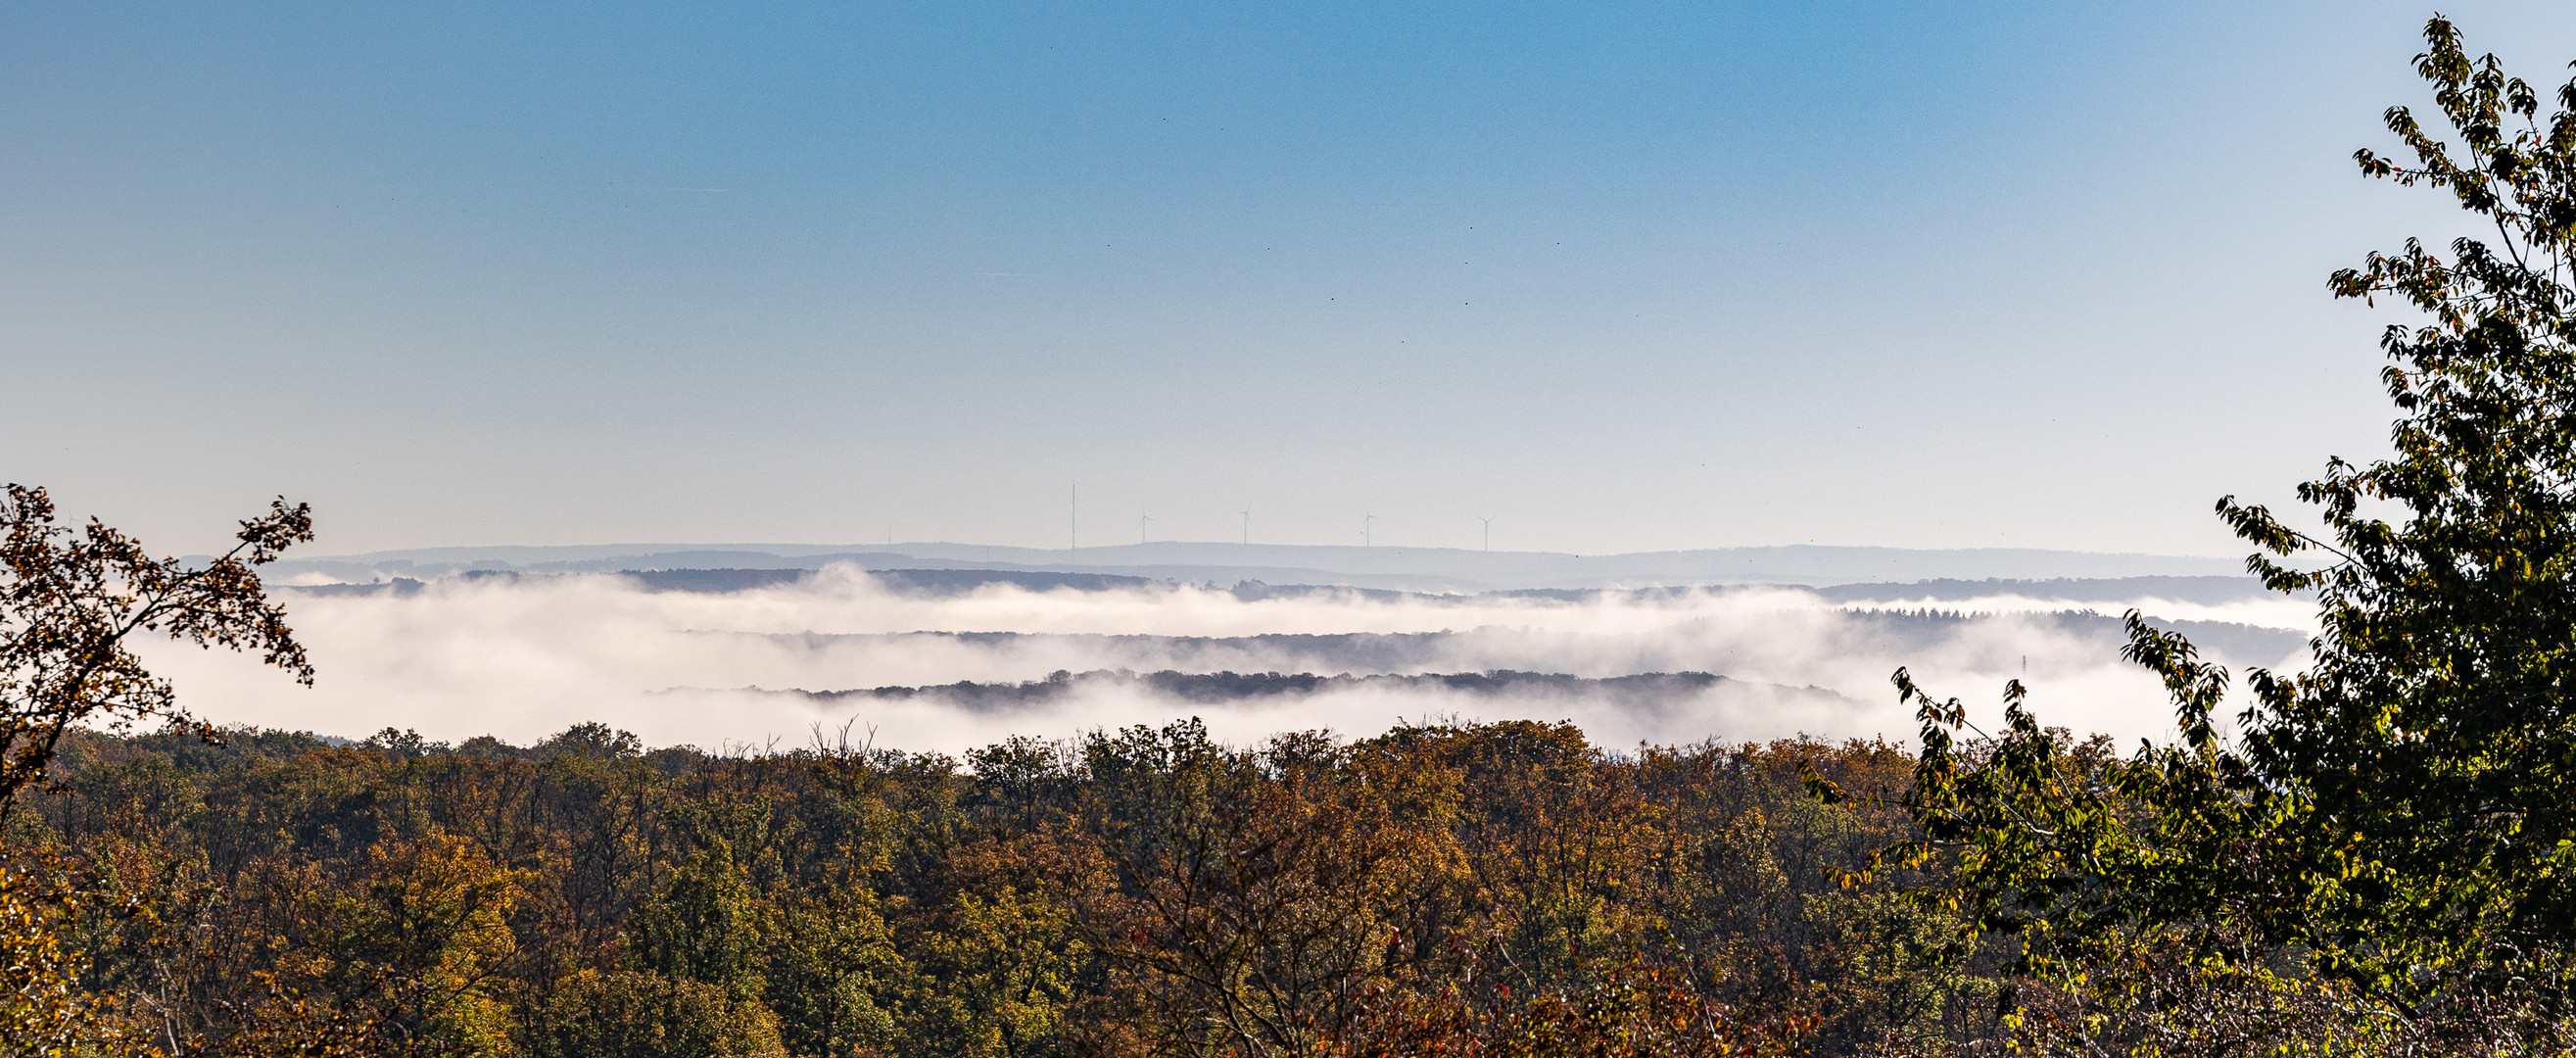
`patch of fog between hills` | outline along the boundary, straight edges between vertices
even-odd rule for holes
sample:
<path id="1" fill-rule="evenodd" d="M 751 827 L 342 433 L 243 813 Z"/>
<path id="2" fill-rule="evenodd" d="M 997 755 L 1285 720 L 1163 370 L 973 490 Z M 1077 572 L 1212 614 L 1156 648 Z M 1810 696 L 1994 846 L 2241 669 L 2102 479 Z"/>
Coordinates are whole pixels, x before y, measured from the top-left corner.
<path id="1" fill-rule="evenodd" d="M 1098 728 L 1199 716 L 1219 739 L 1244 744 L 1279 731 L 1325 729 L 1349 735 L 1371 735 L 1398 723 L 1512 719 L 1573 720 L 1596 742 L 1610 746 L 1692 743 L 1721 735 L 1728 739 L 1768 739 L 1850 727 L 1869 707 L 1829 689 L 1754 683 L 1699 673 L 1637 676 L 1601 680 L 1509 674 L 1461 676 L 1343 676 L 1297 680 L 1312 687 L 1212 694 L 1171 683 L 1208 680 L 1203 676 L 1096 671 L 1029 682 L 879 690 L 826 695 L 789 691 L 673 689 L 660 697 L 717 708 L 770 707 L 793 713 L 800 705 L 842 714 L 848 738 L 881 746 L 957 751 L 1026 732 L 1057 736 Z M 808 728 L 837 741 L 842 726 Z"/>
<path id="2" fill-rule="evenodd" d="M 1254 599 L 1203 587 L 1039 592 L 1003 584 L 941 597 L 892 592 L 863 572 L 841 567 L 798 581 L 730 593 L 653 592 L 615 575 L 435 580 L 411 595 L 287 595 L 292 622 L 320 670 L 310 691 L 242 657 L 146 643 L 147 659 L 176 681 L 184 706 L 214 720 L 357 736 L 391 725 L 450 740 L 488 733 L 522 743 L 584 720 L 605 720 L 658 744 L 729 745 L 803 741 L 816 726 L 874 728 L 880 745 L 955 752 L 1014 732 L 1044 736 L 1200 714 L 1231 737 L 1322 727 L 1362 736 L 1402 721 L 1441 717 L 1576 719 L 1605 741 L 1681 742 L 1797 734 L 1909 737 L 1916 724 L 1887 686 L 1889 671 L 1904 664 L 1932 688 L 1985 706 L 2026 661 L 2036 707 L 2047 722 L 2130 737 L 2160 734 L 2168 711 L 2152 678 L 2118 661 L 2117 601 L 2088 600 L 2084 612 L 1990 609 L 1969 617 L 1971 599 L 1876 605 L 1790 590 L 1683 591 L 1641 595 L 1434 598 L 1323 591 Z M 1600 678 L 1658 671 L 1727 675 L 1726 688 L 1661 708 L 1584 693 L 1465 695 L 1447 688 L 1368 683 L 1289 700 L 1206 703 L 1107 683 L 1042 709 L 975 713 L 936 700 L 819 699 L 758 689 L 826 691 L 1043 680 L 1051 671 L 1449 673 L 1505 669 Z M 2229 665 L 2286 666 L 2305 634 L 2250 626 L 2273 611 L 2201 602 L 2184 627 Z"/>

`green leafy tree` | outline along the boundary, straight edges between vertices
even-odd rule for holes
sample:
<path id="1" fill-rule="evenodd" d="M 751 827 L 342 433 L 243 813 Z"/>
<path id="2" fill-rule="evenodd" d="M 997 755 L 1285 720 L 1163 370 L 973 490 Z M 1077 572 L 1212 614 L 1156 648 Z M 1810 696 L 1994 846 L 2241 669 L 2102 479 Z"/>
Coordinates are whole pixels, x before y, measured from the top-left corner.
<path id="1" fill-rule="evenodd" d="M 538 1058 L 787 1058 L 772 1014 L 758 1003 L 732 996 L 721 986 L 633 971 L 584 971 L 563 983 L 529 1029 L 528 1052 Z"/>
<path id="2" fill-rule="evenodd" d="M 837 1057 L 887 1050 L 897 1037 L 896 1015 L 879 998 L 906 975 L 902 958 L 895 953 L 873 891 L 856 886 L 785 913 L 781 934 L 769 961 L 766 1002 L 778 1015 L 785 1044 L 797 1053 Z"/>
<path id="3" fill-rule="evenodd" d="M 2385 116 L 2410 158 L 2358 153 L 2365 175 L 2448 192 L 2479 229 L 2440 253 L 2414 242 L 2331 277 L 2335 296 L 2403 304 L 2415 318 L 2386 329 L 2384 384 L 2398 411 L 2392 457 L 2359 467 L 2338 459 L 2298 492 L 2323 525 L 2308 533 L 2261 507 L 2220 500 L 2219 514 L 2260 551 L 2248 565 L 2276 591 L 2315 591 L 2322 619 L 2311 668 L 2294 675 L 2253 671 L 2236 738 L 2223 735 L 2219 712 L 2235 682 L 2180 638 L 2131 617 L 2128 657 L 2162 676 L 2176 709 L 2179 739 L 2124 760 L 2041 727 L 2011 684 L 2003 729 L 1962 745 L 1965 710 L 1896 677 L 1924 719 L 1924 744 L 1909 803 L 1924 836 L 1895 850 L 1906 864 L 1951 857 L 1958 870 L 1936 896 L 1986 928 L 2020 937 L 2024 967 L 2070 982 L 2143 946 L 2250 965 L 2287 954 L 2360 991 L 2383 1017 L 2505 1046 L 2553 1023 L 2576 933 L 2576 318 L 2576 258 L 2576 82 L 2559 89 L 2545 119 L 2539 94 L 2489 56 L 2471 59 L 2452 23 L 2433 18 L 2415 68 L 2434 92 L 2437 127 L 2398 106 Z"/>
<path id="4" fill-rule="evenodd" d="M 690 980 L 723 987 L 740 996 L 757 1000 L 765 988 L 765 949 L 774 932 L 773 913 L 734 858 L 731 847 L 721 843 L 699 850 L 669 881 L 657 900 L 645 907 L 634 925 L 632 944 L 640 968 L 675 979 Z"/>

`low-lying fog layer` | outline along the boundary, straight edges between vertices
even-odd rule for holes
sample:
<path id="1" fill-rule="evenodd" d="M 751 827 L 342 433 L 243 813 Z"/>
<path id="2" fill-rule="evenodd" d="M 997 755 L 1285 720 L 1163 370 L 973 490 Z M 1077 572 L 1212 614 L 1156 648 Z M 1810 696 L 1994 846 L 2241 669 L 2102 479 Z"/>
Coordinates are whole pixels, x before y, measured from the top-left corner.
<path id="1" fill-rule="evenodd" d="M 2240 591 L 2108 599 L 2100 581 L 2078 598 L 2026 583 L 1974 591 L 1737 589 L 1446 598 L 1322 589 L 1253 591 L 1134 583 L 1042 590 L 1007 583 L 929 590 L 837 567 L 734 591 L 666 590 L 620 575 L 454 578 L 393 590 L 281 590 L 321 674 L 310 691 L 246 659 L 166 645 L 145 648 L 191 710 L 210 719 L 357 737 L 390 726 L 450 740 L 488 733 L 522 743 L 589 719 L 634 731 L 650 744 L 789 745 L 848 723 L 883 746 L 956 752 L 1013 734 L 1052 735 L 1197 715 L 1228 739 L 1323 726 L 1358 737 L 1410 719 L 1573 719 L 1605 743 L 1762 739 L 1797 734 L 1910 738 L 1915 722 L 1894 700 L 1888 673 L 1903 664 L 1931 687 L 1984 706 L 2023 667 L 2046 722 L 2133 738 L 2160 735 L 2168 711 L 2152 678 L 2118 660 L 2119 613 L 2132 606 L 2180 628 L 2230 666 L 2294 667 L 2302 656 L 2311 607 Z M 1354 678 L 1264 682 L 1196 679 L 1219 672 Z M 1500 672 L 1536 675 L 1467 680 L 1361 678 Z"/>

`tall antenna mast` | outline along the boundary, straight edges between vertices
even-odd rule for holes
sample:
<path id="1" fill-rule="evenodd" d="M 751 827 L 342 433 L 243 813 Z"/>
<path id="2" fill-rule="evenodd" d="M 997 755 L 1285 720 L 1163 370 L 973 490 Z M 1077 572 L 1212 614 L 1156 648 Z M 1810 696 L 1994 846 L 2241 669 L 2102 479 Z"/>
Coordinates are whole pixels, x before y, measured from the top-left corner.
<path id="1" fill-rule="evenodd" d="M 1490 552 L 1491 548 L 1490 533 L 1491 522 L 1495 520 L 1494 516 L 1478 516 L 1483 525 L 1484 537 L 1484 550 Z"/>

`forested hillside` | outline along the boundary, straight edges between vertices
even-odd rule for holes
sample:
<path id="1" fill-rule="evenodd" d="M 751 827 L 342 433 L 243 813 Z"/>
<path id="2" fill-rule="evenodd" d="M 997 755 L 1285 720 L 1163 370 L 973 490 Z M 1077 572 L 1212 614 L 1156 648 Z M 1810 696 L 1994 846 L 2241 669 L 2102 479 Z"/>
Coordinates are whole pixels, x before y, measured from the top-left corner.
<path id="1" fill-rule="evenodd" d="M 1229 749 L 1191 723 L 1099 734 L 1073 743 L 1005 742 L 957 760 L 841 743 L 746 757 L 639 748 L 631 737 L 587 724 L 524 750 L 483 738 L 450 748 L 391 732 L 353 747 L 282 733 L 229 731 L 215 747 L 186 732 L 126 738 L 77 733 L 65 744 L 59 783 L 13 819 L 8 839 L 92 893 L 64 934 L 94 959 L 83 981 L 140 1040 L 288 1040 L 367 1053 L 564 1056 L 1514 1053 L 1505 1040 L 1595 1041 L 1617 1053 L 1945 1053 L 1993 1031 L 1998 984 L 1976 960 L 1937 966 L 1971 943 L 1956 921 L 1879 887 L 1839 888 L 1835 878 L 1909 830 L 1902 812 L 1857 801 L 1826 807 L 1806 794 L 1798 769 L 1807 760 L 1848 790 L 1895 789 L 1913 761 L 1885 743 L 1718 745 L 1610 754 L 1567 725 L 1412 727 L 1349 745 L 1312 732 Z"/>

